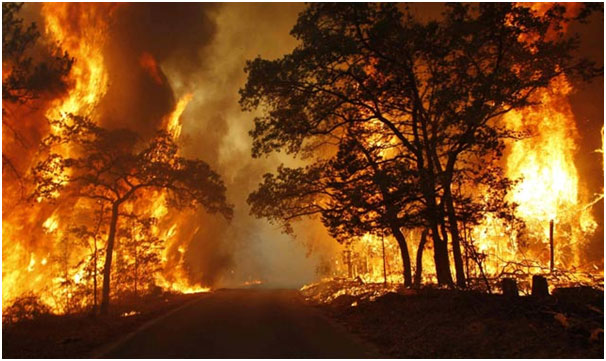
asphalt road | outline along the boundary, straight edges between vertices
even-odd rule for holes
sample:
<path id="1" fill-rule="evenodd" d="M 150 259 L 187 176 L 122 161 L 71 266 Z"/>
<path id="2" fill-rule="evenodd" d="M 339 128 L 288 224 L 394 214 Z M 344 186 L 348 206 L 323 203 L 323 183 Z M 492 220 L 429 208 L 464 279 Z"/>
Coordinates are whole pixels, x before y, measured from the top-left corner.
<path id="1" fill-rule="evenodd" d="M 306 305 L 296 290 L 220 290 L 215 292 L 201 295 L 199 299 L 149 324 L 100 355 L 103 358 L 359 358 L 378 357 L 373 349 L 326 318 L 313 308 Z"/>

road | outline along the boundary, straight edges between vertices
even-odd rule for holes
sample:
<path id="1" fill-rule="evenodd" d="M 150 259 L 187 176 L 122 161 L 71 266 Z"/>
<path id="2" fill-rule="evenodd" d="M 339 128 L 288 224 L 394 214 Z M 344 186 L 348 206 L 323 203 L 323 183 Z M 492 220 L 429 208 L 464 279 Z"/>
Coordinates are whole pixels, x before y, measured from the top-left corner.
<path id="1" fill-rule="evenodd" d="M 202 294 L 200 298 L 144 327 L 102 354 L 102 358 L 365 358 L 378 356 L 371 346 L 365 345 L 358 339 L 324 317 L 318 310 L 306 305 L 296 290 L 220 290 L 207 294 Z"/>

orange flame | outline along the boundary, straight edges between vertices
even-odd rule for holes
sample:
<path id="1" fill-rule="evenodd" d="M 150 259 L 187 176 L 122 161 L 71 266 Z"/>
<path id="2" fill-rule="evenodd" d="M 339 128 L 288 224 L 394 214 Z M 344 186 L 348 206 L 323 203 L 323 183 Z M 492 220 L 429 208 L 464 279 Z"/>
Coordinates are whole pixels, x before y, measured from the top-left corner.
<path id="1" fill-rule="evenodd" d="M 76 244 L 67 231 L 70 226 L 84 222 L 95 223 L 82 215 L 91 213 L 97 205 L 87 200 L 67 200 L 56 194 L 56 204 L 40 203 L 25 207 L 22 203 L 8 211 L 4 208 L 2 229 L 3 241 L 3 265 L 2 300 L 4 307 L 9 306 L 17 297 L 32 291 L 56 313 L 67 313 L 76 301 L 83 305 L 92 303 L 90 294 L 92 272 L 83 260 L 91 262 L 91 245 L 93 240 L 85 237 Z M 42 5 L 43 35 L 50 43 L 58 43 L 75 61 L 68 78 L 68 90 L 66 94 L 58 96 L 42 109 L 41 114 L 48 119 L 58 119 L 70 114 L 90 117 L 94 121 L 98 121 L 97 107 L 107 92 L 109 78 L 104 51 L 109 27 L 116 5 L 106 4 L 91 6 L 87 4 L 65 3 L 47 3 Z M 188 213 L 169 210 L 165 205 L 165 195 L 161 192 L 150 192 L 135 205 L 128 205 L 139 215 L 156 218 L 158 222 L 152 228 L 152 235 L 165 241 L 161 274 L 154 275 L 157 285 L 167 290 L 188 293 L 209 291 L 207 287 L 190 284 L 188 275 L 182 267 L 183 253 L 176 250 L 187 250 L 185 242 L 191 234 L 180 229 Z M 164 119 L 163 126 L 177 139 L 181 132 L 180 118 L 192 96 L 186 93 L 177 103 L 173 112 Z M 161 72 L 154 58 L 146 53 L 142 53 L 139 63 L 156 82 L 162 81 Z M 58 130 L 33 125 L 32 129 L 42 138 Z M 7 198 L 11 198 L 11 205 L 17 204 L 19 196 L 5 192 L 3 187 L 4 205 Z M 96 270 L 99 278 L 103 265 L 103 256 L 97 259 Z M 23 164 L 35 164 L 36 156 L 32 151 Z M 58 151 L 68 157 L 74 151 L 66 146 Z M 87 290 L 86 297 L 77 297 L 78 288 Z M 3 142 L 3 147 L 20 147 L 23 145 Z M 104 237 L 100 237 L 97 246 L 102 251 Z M 124 262 L 135 262 L 125 255 Z M 142 235 L 137 234 L 134 238 L 140 240 Z"/>

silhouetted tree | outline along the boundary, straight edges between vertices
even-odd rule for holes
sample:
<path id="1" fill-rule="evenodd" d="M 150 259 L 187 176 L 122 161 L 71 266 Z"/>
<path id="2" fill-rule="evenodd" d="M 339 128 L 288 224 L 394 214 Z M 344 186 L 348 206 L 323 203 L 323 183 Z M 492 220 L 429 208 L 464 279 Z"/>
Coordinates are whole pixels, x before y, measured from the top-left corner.
<path id="1" fill-rule="evenodd" d="M 404 283 L 407 287 L 412 285 L 411 265 L 408 247 L 402 228 L 413 228 L 423 224 L 421 197 L 415 181 L 415 172 L 410 170 L 402 160 L 391 159 L 383 154 L 390 151 L 389 144 L 376 141 L 368 142 L 368 137 L 358 133 L 370 131 L 358 129 L 348 128 L 347 141 L 342 141 L 335 156 L 327 161 L 319 161 L 309 167 L 294 169 L 280 167 L 276 177 L 268 173 L 259 188 L 249 196 L 252 214 L 281 223 L 289 232 L 291 222 L 304 216 L 319 215 L 332 236 L 340 242 L 346 242 L 353 237 L 359 237 L 367 233 L 393 235 L 398 243 L 402 256 Z"/>
<path id="2" fill-rule="evenodd" d="M 83 197 L 98 200 L 108 205 L 110 212 L 103 273 L 103 285 L 101 307 L 101 313 L 107 313 L 109 303 L 111 266 L 117 228 L 122 204 L 133 201 L 146 189 L 163 190 L 166 194 L 167 206 L 177 208 L 202 206 L 211 212 L 219 212 L 229 219 L 232 214 L 232 209 L 225 199 L 225 187 L 220 177 L 204 161 L 186 159 L 178 155 L 178 147 L 170 134 L 161 131 L 150 141 L 141 141 L 136 134 L 126 129 L 106 130 L 96 125 L 88 118 L 72 115 L 51 122 L 54 132 L 44 140 L 44 147 L 48 153 L 45 159 L 39 162 L 33 171 L 36 182 L 36 190 L 34 195 L 38 200 L 55 198 L 61 196 Z"/>
<path id="3" fill-rule="evenodd" d="M 529 8 L 506 3 L 474 4 L 448 4 L 441 20 L 420 22 L 406 9 L 400 9 L 394 4 L 311 4 L 301 14 L 291 34 L 301 42 L 290 54 L 275 60 L 256 59 L 247 63 L 248 80 L 241 92 L 241 104 L 244 110 L 265 109 L 264 115 L 256 118 L 252 132 L 254 157 L 281 150 L 289 153 L 320 157 L 320 147 L 342 142 L 347 128 L 353 124 L 366 124 L 396 141 L 401 159 L 414 166 L 425 209 L 425 218 L 433 243 L 438 283 L 452 285 L 448 247 L 451 243 L 458 285 L 462 287 L 466 284 L 459 236 L 460 218 L 457 197 L 472 199 L 462 190 L 472 183 L 466 174 L 481 161 L 500 158 L 505 140 L 520 137 L 499 122 L 504 113 L 534 104 L 533 94 L 563 74 L 588 79 L 602 72 L 592 62 L 571 56 L 578 45 L 578 37 L 565 37 L 558 29 L 566 22 L 583 19 L 590 11 L 584 11 L 575 19 L 566 17 L 564 7 L 555 5 L 543 15 L 534 14 Z"/>
<path id="4" fill-rule="evenodd" d="M 105 206 L 101 201 L 97 203 L 101 203 L 101 207 L 93 213 L 95 219 L 93 225 L 82 224 L 73 226 L 68 229 L 68 232 L 79 239 L 82 246 L 86 248 L 88 252 L 88 257 L 84 260 L 85 264 L 85 268 L 87 275 L 87 280 L 92 283 L 92 288 L 90 292 L 92 297 L 92 312 L 95 313 L 98 305 L 98 289 L 99 261 L 103 256 L 103 243 L 102 236 L 104 232 L 103 226 L 107 224 L 106 213 L 104 210 Z"/>
<path id="5" fill-rule="evenodd" d="M 69 73 L 74 60 L 65 52 L 56 47 L 52 47 L 43 49 L 45 54 L 37 54 L 38 58 L 34 58 L 33 51 L 40 37 L 40 34 L 35 23 L 31 23 L 26 27 L 22 18 L 17 17 L 17 14 L 22 7 L 24 3 L 2 3 L 2 28 L 3 32 L 2 43 L 3 77 L 2 85 L 3 95 L 3 100 L 14 102 L 25 102 L 37 97 L 44 92 L 56 92 L 64 89 L 66 85 L 63 77 Z"/>

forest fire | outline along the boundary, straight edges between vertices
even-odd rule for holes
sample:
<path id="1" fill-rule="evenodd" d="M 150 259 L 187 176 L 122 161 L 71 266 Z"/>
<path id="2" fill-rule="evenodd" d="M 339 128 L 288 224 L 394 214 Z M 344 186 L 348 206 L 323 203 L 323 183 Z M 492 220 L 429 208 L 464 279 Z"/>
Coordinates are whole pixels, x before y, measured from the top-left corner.
<path id="1" fill-rule="evenodd" d="M 301 4 L 103 3 L 3 3 L 2 300 L 4 357 L 95 357 L 107 358 L 216 357 L 322 358 L 402 357 L 579 357 L 603 355 L 603 210 L 604 194 L 603 57 L 596 31 L 603 31 L 603 4 L 589 3 L 321 3 Z M 357 337 L 335 329 L 318 311 L 358 332 Z"/>
<path id="2" fill-rule="evenodd" d="M 476 228 L 472 230 L 473 237 L 482 243 L 479 247 L 493 254 L 495 268 L 500 262 L 503 267 L 508 261 L 519 261 L 536 260 L 534 267 L 546 269 L 550 268 L 549 230 L 552 220 L 555 227 L 555 264 L 553 268 L 565 270 L 584 270 L 592 273 L 603 266 L 588 264 L 584 261 L 585 243 L 595 230 L 597 225 L 591 214 L 589 195 L 584 190 L 574 160 L 578 136 L 575 122 L 566 97 L 571 90 L 568 81 L 563 76 L 553 82 L 550 88 L 537 95 L 541 104 L 520 112 L 513 112 L 505 116 L 505 122 L 515 130 L 528 134 L 528 138 L 520 141 L 512 142 L 505 160 L 508 177 L 521 180 L 510 193 L 511 200 L 518 204 L 517 213 L 527 226 L 527 245 L 521 246 L 515 243 L 518 235 L 511 231 L 501 230 L 494 223 L 480 229 Z M 481 240 L 500 238 L 498 233 L 511 235 L 495 244 Z M 519 254 L 520 249 L 526 250 L 527 254 Z"/>
<path id="3" fill-rule="evenodd" d="M 592 206 L 604 196 L 593 194 L 593 200 L 585 189 L 574 162 L 578 136 L 574 119 L 566 96 L 572 90 L 563 75 L 548 89 L 539 94 L 541 105 L 528 108 L 522 112 L 511 112 L 504 117 L 505 122 L 514 129 L 524 134 L 524 139 L 510 143 L 503 161 L 509 178 L 519 180 L 510 193 L 509 199 L 518 205 L 516 215 L 526 224 L 522 234 L 494 217 L 486 217 L 481 224 L 469 227 L 465 232 L 466 241 L 482 255 L 482 272 L 492 279 L 508 276 L 519 277 L 521 290 L 530 294 L 529 274 L 551 274 L 556 285 L 560 286 L 586 284 L 596 286 L 603 280 L 603 265 L 586 261 L 587 242 L 596 230 L 597 224 L 592 215 Z M 360 238 L 360 242 L 351 244 L 335 262 L 335 275 L 352 278 L 359 275 L 364 282 L 400 284 L 402 280 L 401 268 L 402 264 L 397 245 L 393 240 L 367 233 Z M 434 262 L 426 252 L 422 259 L 424 273 L 422 279 L 424 283 L 437 282 L 431 271 Z M 470 258 L 467 262 L 468 277 L 480 277 L 480 271 Z M 550 221 L 554 226 L 554 265 L 550 265 Z M 408 239 L 416 240 L 421 238 L 420 232 L 411 231 L 407 235 Z M 412 246 L 411 253 L 416 254 L 419 246 Z M 331 294 L 326 300 L 334 299 L 339 294 Z M 565 273 L 561 274 L 553 274 L 554 270 Z"/>
<path id="4" fill-rule="evenodd" d="M 502 162 L 506 177 L 518 181 L 506 197 L 508 201 L 517 204 L 515 215 L 525 223 L 524 229 L 515 229 L 489 214 L 478 224 L 465 226 L 462 234 L 468 277 L 483 272 L 494 279 L 523 269 L 539 273 L 550 269 L 601 274 L 602 265 L 584 262 L 585 243 L 597 227 L 590 204 L 594 201 L 585 189 L 574 160 L 578 139 L 575 119 L 567 99 L 572 87 L 565 74 L 551 80 L 550 87 L 533 95 L 537 105 L 509 112 L 502 118 L 507 127 L 523 135 L 525 139 L 508 142 Z M 90 295 L 100 276 L 104 257 L 96 253 L 104 248 L 103 233 L 107 231 L 105 214 L 108 210 L 98 202 L 81 198 L 65 197 L 56 189 L 50 196 L 56 200 L 52 206 L 39 197 L 32 209 L 10 206 L 18 203 L 23 191 L 18 192 L 21 181 L 16 177 L 5 182 L 5 205 L 12 210 L 3 214 L 4 254 L 3 302 L 7 304 L 24 293 L 35 291 L 56 312 L 67 312 L 77 288 Z M 38 142 L 50 136 L 62 136 L 61 123 L 52 122 L 47 126 L 44 119 L 64 119 L 71 114 L 88 116 L 97 123 L 105 122 L 103 112 L 97 111 L 108 91 L 110 79 L 106 50 L 112 19 L 123 5 L 86 6 L 82 4 L 44 4 L 40 10 L 43 20 L 43 37 L 47 43 L 57 47 L 74 59 L 64 79 L 65 91 L 47 94 L 44 98 L 27 100 L 36 103 L 37 110 L 22 114 L 24 110 L 2 102 L 8 114 L 29 120 L 21 125 L 29 142 Z M 119 237 L 125 245 L 134 242 L 133 254 L 118 255 L 117 267 L 134 267 L 135 276 L 132 280 L 136 292 L 140 270 L 136 260 L 140 252 L 152 252 L 160 262 L 160 272 L 154 273 L 153 282 L 164 289 L 184 293 L 209 291 L 209 286 L 190 284 L 183 262 L 187 242 L 200 228 L 185 227 L 192 213 L 174 211 L 166 207 L 167 194 L 161 190 L 143 190 L 137 201 L 124 205 L 124 210 L 148 221 L 139 223 L 125 219 L 133 231 Z M 336 274 L 351 277 L 362 274 L 367 282 L 402 283 L 402 263 L 398 245 L 393 238 L 366 232 L 359 246 L 352 242 L 342 258 L 335 261 Z M 423 237 L 419 228 L 405 231 L 410 243 L 410 253 L 418 257 L 413 263 L 423 262 L 421 280 L 425 282 L 437 282 L 432 256 L 416 242 Z M 186 91 L 173 105 L 172 110 L 159 120 L 159 125 L 177 141 L 182 134 L 181 116 L 194 95 Z M 164 86 L 166 78 L 152 52 L 144 51 L 135 55 L 135 65 L 158 86 Z M 390 145 L 379 150 L 379 156 L 386 158 L 397 156 L 397 137 L 375 133 L 368 140 L 368 145 L 380 147 L 384 140 Z M 31 150 L 13 159 L 18 169 L 24 171 L 42 158 L 42 153 Z M 79 210 L 87 229 L 84 245 L 69 245 L 76 233 L 74 209 Z M 20 135 L 5 141 L 2 146 L 10 153 L 21 146 Z M 55 150 L 61 156 L 70 157 L 79 151 L 61 143 Z M 71 170 L 55 173 L 53 181 L 60 185 L 67 183 Z M 378 60 L 374 59 L 364 70 L 378 76 Z M 549 248 L 550 222 L 553 222 L 554 251 Z M 9 77 L 11 65 L 6 63 L 3 78 Z M 90 296 L 79 301 L 80 306 L 91 303 Z M 372 120 L 372 127 L 381 127 L 379 120 Z M 364 265 L 360 264 L 355 257 L 362 257 Z M 556 264 L 550 265 L 551 252 Z M 479 191 L 469 187 L 465 192 Z M 137 248 L 145 243 L 144 251 Z M 540 7 L 541 14 L 548 10 Z"/>
<path id="5" fill-rule="evenodd" d="M 463 226 L 466 272 L 468 277 L 483 277 L 498 280 L 504 277 L 517 277 L 523 292 L 530 293 L 529 274 L 546 274 L 559 286 L 584 284 L 603 288 L 603 263 L 588 260 L 587 253 L 588 241 L 594 234 L 598 225 L 592 214 L 592 207 L 603 198 L 603 194 L 591 194 L 585 188 L 585 184 L 575 165 L 579 138 L 576 122 L 568 98 L 574 89 L 564 73 L 550 81 L 549 87 L 540 90 L 533 95 L 533 105 L 506 113 L 502 119 L 505 126 L 518 134 L 516 140 L 507 141 L 502 162 L 506 178 L 516 181 L 506 199 L 516 205 L 515 216 L 524 223 L 522 229 L 488 213 L 480 224 Z M 386 282 L 401 283 L 404 279 L 399 271 L 402 266 L 397 244 L 389 242 L 386 250 L 384 238 L 368 233 L 360 238 L 360 246 L 348 245 L 341 259 L 335 261 L 336 274 L 350 278 L 359 274 L 364 281 L 373 283 Z M 437 282 L 436 276 L 432 273 L 433 259 L 425 253 L 417 262 L 422 261 L 423 282 Z M 532 11 L 543 16 L 550 8 L 549 4 L 531 4 Z M 565 16 L 574 17 L 580 10 L 578 4 L 566 4 Z M 407 239 L 418 240 L 421 232 L 413 230 L 407 234 Z M 418 246 L 413 243 L 410 254 L 418 254 Z M 486 192 L 482 189 L 470 188 L 464 192 Z M 556 37 L 555 30 L 550 28 L 549 38 Z M 527 42 L 528 37 L 520 36 L 518 41 Z M 566 33 L 567 23 L 559 31 Z"/>
<path id="6" fill-rule="evenodd" d="M 51 193 L 52 205 L 38 197 L 35 202 L 24 207 L 22 192 L 17 191 L 23 179 L 32 176 L 27 173 L 5 179 L 3 189 L 3 305 L 8 306 L 19 297 L 33 293 L 56 313 L 66 313 L 98 302 L 103 265 L 104 233 L 106 229 L 106 209 L 100 202 L 83 198 L 64 197 L 59 190 Z M 17 137 L 23 137 L 34 144 L 45 138 L 62 135 L 65 130 L 56 122 L 48 126 L 46 120 L 65 119 L 68 123 L 72 114 L 90 117 L 93 121 L 102 122 L 103 115 L 98 109 L 109 88 L 109 76 L 104 51 L 108 37 L 108 27 L 119 5 L 88 6 L 84 4 L 70 4 L 46 3 L 40 9 L 43 20 L 41 32 L 46 44 L 58 47 L 75 60 L 63 80 L 66 85 L 66 92 L 46 94 L 43 98 L 27 100 L 30 104 L 16 107 L 3 100 L 3 113 L 13 118 L 21 118 L 14 141 L 4 138 L 3 151 L 13 155 L 12 161 L 20 171 L 40 161 L 43 154 L 31 150 L 16 156 L 17 149 L 23 145 Z M 176 230 L 190 216 L 190 212 L 177 212 L 166 207 L 166 194 L 162 191 L 150 190 L 139 196 L 139 201 L 124 205 L 124 210 L 144 221 L 138 224 L 136 219 L 125 221 L 130 231 L 118 236 L 118 242 L 125 244 L 117 254 L 116 266 L 119 273 L 134 272 L 129 281 L 115 280 L 136 293 L 147 292 L 147 288 L 154 284 L 168 291 L 186 293 L 208 292 L 211 288 L 189 283 L 180 253 L 175 251 L 191 234 L 179 234 Z M 180 117 L 192 96 L 187 93 L 176 104 L 172 112 L 166 115 L 161 125 L 176 141 L 181 133 Z M 140 59 L 140 67 L 157 83 L 162 86 L 161 71 L 152 55 L 145 52 Z M 77 156 L 78 150 L 62 143 L 55 150 L 61 157 Z M 55 173 L 53 181 L 64 185 L 72 174 L 66 169 L 60 173 Z M 7 77 L 7 63 L 3 62 L 3 77 Z M 159 265 L 153 265 L 159 259 Z"/>

